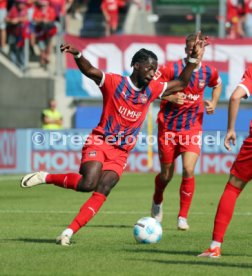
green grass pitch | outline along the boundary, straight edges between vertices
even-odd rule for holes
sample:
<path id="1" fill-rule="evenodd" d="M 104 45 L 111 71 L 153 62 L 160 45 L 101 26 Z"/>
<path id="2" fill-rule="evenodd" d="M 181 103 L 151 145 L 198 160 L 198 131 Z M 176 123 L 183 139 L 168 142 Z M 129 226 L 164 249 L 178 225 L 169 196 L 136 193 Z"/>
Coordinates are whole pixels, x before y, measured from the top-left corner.
<path id="1" fill-rule="evenodd" d="M 228 177 L 224 175 L 206 175 L 196 176 L 196 191 L 189 217 L 190 230 L 186 232 L 176 230 L 177 216 L 179 204 L 179 192 L 180 176 L 175 176 L 165 193 L 163 231 L 163 237 L 160 243 L 151 245 L 135 243 L 132 232 L 134 223 L 143 216 L 149 216 L 153 187 L 154 174 L 125 174 L 112 192 L 101 210 L 88 225 L 80 230 L 73 238 L 73 244 L 69 247 L 63 247 L 55 244 L 55 238 L 71 221 L 89 195 L 59 188 L 52 185 L 43 185 L 29 189 L 20 189 L 19 184 L 19 178 L 15 176 L 0 176 L 0 275 L 168 275 L 252 275 L 252 242 L 251 238 L 252 230 L 252 185 L 247 186 L 237 202 L 234 216 L 227 233 L 223 246 L 222 259 L 200 259 L 196 256 L 209 246 L 214 217 L 218 201 Z"/>

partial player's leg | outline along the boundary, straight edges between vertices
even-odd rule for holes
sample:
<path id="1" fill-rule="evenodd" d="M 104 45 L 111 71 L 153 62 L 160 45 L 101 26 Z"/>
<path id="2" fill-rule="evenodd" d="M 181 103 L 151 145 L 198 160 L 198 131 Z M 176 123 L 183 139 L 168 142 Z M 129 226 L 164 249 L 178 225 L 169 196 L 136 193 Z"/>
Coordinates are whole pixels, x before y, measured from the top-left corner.
<path id="1" fill-rule="evenodd" d="M 72 189 L 78 191 L 85 192 L 89 192 L 95 190 L 96 186 L 101 175 L 102 169 L 102 163 L 97 161 L 88 161 L 88 162 L 81 164 L 80 170 L 80 174 L 76 173 L 58 174 L 50 174 L 46 172 L 38 172 L 26 175 L 21 181 L 21 187 L 26 188 L 32 187 L 38 185 L 46 183 L 47 184 L 53 184 L 60 187 L 68 189 Z"/>
<path id="2" fill-rule="evenodd" d="M 178 229 L 181 230 L 188 230 L 189 228 L 187 221 L 188 214 L 191 204 L 194 193 L 195 187 L 195 183 L 194 172 L 197 161 L 199 156 L 197 153 L 193 152 L 183 152 L 182 155 L 183 173 L 182 180 L 180 188 L 180 208 L 178 216 Z"/>
<path id="3" fill-rule="evenodd" d="M 163 194 L 166 187 L 171 180 L 173 176 L 174 168 L 174 163 L 164 164 L 166 163 L 161 163 L 161 172 L 156 176 L 155 181 L 155 190 L 153 195 L 153 199 L 151 211 L 151 216 L 156 219 L 160 222 L 162 222 L 163 214 L 162 206 L 163 198 Z"/>
<path id="4" fill-rule="evenodd" d="M 245 140 L 235 161 L 230 171 L 230 175 L 229 180 L 225 187 L 224 191 L 220 199 L 216 214 L 214 223 L 214 227 L 212 235 L 212 241 L 209 248 L 198 256 L 203 257 L 221 257 L 221 245 L 223 241 L 227 228 L 232 218 L 236 202 L 240 194 L 246 185 L 252 178 L 252 169 L 251 171 L 252 163 L 252 134 Z"/>
<path id="5" fill-rule="evenodd" d="M 161 222 L 163 217 L 162 205 L 163 199 L 163 194 L 165 189 L 167 185 L 173 177 L 174 167 L 174 161 L 177 155 L 176 148 L 177 150 L 177 145 L 175 139 L 176 134 L 173 132 L 169 132 L 163 131 L 163 129 L 159 127 L 158 134 L 158 144 L 159 158 L 161 169 L 160 173 L 156 176 L 155 181 L 155 190 L 153 195 L 151 211 L 151 216 Z M 171 137 L 174 139 L 167 139 L 167 137 Z"/>
<path id="6" fill-rule="evenodd" d="M 119 176 L 116 172 L 112 171 L 103 171 L 95 191 L 89 199 L 84 203 L 79 212 L 67 229 L 64 230 L 61 235 L 57 238 L 56 242 L 62 245 L 70 245 L 70 240 L 73 234 L 77 232 L 80 228 L 86 225 L 100 209 L 113 187 L 117 184 L 119 180 Z"/>
<path id="7" fill-rule="evenodd" d="M 220 199 L 216 214 L 214 223 L 214 227 L 212 237 L 212 241 L 209 248 L 201 254 L 197 256 L 204 257 L 217 258 L 221 256 L 221 244 L 223 243 L 223 239 L 225 235 L 227 228 L 232 218 L 236 202 L 241 192 L 247 183 L 233 175 L 230 175 L 229 181 L 226 185 L 223 193 Z"/>

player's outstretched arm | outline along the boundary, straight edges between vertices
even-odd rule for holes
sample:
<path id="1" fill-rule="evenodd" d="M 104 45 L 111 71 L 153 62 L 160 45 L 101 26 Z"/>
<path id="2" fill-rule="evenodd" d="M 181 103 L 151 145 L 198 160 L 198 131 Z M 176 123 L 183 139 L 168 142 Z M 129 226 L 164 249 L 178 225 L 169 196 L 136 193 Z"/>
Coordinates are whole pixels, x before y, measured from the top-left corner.
<path id="1" fill-rule="evenodd" d="M 103 76 L 103 72 L 97 68 L 96 68 L 82 55 L 80 51 L 69 44 L 64 44 L 60 46 L 60 48 L 61 52 L 65 52 L 69 53 L 73 55 L 75 59 L 75 61 L 80 71 L 86 76 L 94 81 L 98 85 L 100 84 Z"/>
<path id="2" fill-rule="evenodd" d="M 162 96 L 163 99 L 167 99 L 164 97 L 168 96 L 173 93 L 176 92 L 182 91 L 188 84 L 190 80 L 193 71 L 197 66 L 197 65 L 202 57 L 204 52 L 204 48 L 208 45 L 207 38 L 207 37 L 203 40 L 199 39 L 200 32 L 198 32 L 196 38 L 192 52 L 192 53 L 185 67 L 179 76 L 178 79 L 167 82 L 168 86 L 163 95 Z"/>
<path id="3" fill-rule="evenodd" d="M 228 116 L 228 122 L 227 133 L 224 142 L 224 144 L 227 150 L 232 151 L 230 143 L 231 141 L 234 146 L 236 143 L 236 141 L 235 124 L 239 108 L 240 102 L 241 99 L 247 96 L 246 92 L 241 86 L 237 86 L 237 87 L 231 96 L 229 101 Z"/>

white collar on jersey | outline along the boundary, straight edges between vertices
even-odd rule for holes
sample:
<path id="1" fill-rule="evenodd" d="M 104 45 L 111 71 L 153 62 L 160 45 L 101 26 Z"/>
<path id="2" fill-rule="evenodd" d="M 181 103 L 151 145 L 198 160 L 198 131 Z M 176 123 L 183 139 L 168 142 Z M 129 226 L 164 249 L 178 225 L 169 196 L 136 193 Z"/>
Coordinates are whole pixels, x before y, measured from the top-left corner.
<path id="1" fill-rule="evenodd" d="M 126 77 L 131 87 L 136 91 L 141 91 L 142 89 L 143 88 L 138 88 L 134 85 L 129 76 Z"/>
<path id="2" fill-rule="evenodd" d="M 201 61 L 198 66 L 193 70 L 195 72 L 199 70 L 201 67 L 202 65 Z M 185 66 L 186 65 L 185 58 L 183 58 L 182 61 L 183 66 Z"/>

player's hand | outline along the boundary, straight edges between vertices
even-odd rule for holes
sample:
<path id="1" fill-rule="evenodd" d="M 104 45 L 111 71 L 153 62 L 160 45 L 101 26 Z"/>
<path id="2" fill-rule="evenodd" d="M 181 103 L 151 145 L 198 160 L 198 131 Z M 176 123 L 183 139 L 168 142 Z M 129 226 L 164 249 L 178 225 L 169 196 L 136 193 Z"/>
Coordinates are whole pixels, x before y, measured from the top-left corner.
<path id="1" fill-rule="evenodd" d="M 224 140 L 224 144 L 225 148 L 229 151 L 232 151 L 231 145 L 231 141 L 233 145 L 236 145 L 236 134 L 234 130 L 228 130 L 227 134 L 226 135 Z"/>
<path id="2" fill-rule="evenodd" d="M 204 38 L 202 39 L 200 39 L 201 31 L 197 32 L 196 37 L 192 51 L 190 57 L 195 58 L 196 58 L 200 61 L 201 60 L 205 50 L 205 48 L 208 44 L 209 46 L 208 37 L 209 36 L 204 36 Z"/>
<path id="3" fill-rule="evenodd" d="M 179 92 L 175 94 L 171 94 L 169 97 L 169 102 L 175 103 L 180 105 L 184 104 L 185 94 L 181 92 Z"/>
<path id="4" fill-rule="evenodd" d="M 62 44 L 60 47 L 61 52 L 67 52 L 73 55 L 77 55 L 81 52 L 79 50 L 73 47 L 69 44 Z"/>
<path id="5" fill-rule="evenodd" d="M 213 114 L 215 110 L 216 106 L 212 101 L 206 100 L 203 102 L 205 103 L 206 113 L 209 114 Z"/>

